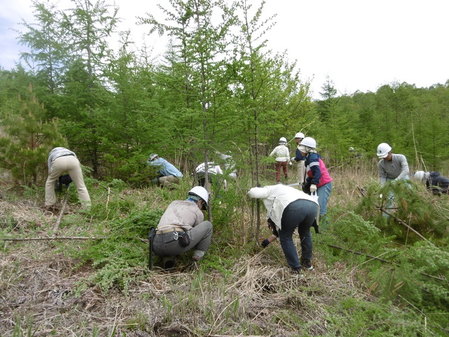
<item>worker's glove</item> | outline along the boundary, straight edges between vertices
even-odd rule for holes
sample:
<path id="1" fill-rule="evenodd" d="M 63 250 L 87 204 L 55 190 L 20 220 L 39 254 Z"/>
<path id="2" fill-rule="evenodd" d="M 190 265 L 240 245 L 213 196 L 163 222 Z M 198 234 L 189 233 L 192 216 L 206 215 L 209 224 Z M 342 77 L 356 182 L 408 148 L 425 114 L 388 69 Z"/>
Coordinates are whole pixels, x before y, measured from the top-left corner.
<path id="1" fill-rule="evenodd" d="M 317 191 L 317 186 L 315 184 L 311 184 L 310 187 L 310 193 L 313 194 Z"/>
<path id="2" fill-rule="evenodd" d="M 262 247 L 265 248 L 270 244 L 270 241 L 268 239 L 264 239 L 261 244 Z"/>
<path id="3" fill-rule="evenodd" d="M 291 157 L 291 161 L 296 161 L 296 158 L 295 160 L 296 157 Z"/>
<path id="4" fill-rule="evenodd" d="M 289 165 L 292 166 L 294 164 L 290 161 L 289 160 Z"/>
<path id="5" fill-rule="evenodd" d="M 311 187 L 310 182 L 306 182 L 308 181 L 302 183 L 302 188 L 303 192 L 310 195 L 311 194 L 310 187 L 310 185 Z"/>

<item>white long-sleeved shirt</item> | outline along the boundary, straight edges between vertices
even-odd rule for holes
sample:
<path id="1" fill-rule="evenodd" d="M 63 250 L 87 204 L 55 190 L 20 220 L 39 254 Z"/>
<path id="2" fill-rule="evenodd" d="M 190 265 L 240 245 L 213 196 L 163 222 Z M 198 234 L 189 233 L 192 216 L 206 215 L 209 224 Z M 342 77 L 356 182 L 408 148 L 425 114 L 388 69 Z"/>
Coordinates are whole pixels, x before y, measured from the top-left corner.
<path id="1" fill-rule="evenodd" d="M 223 171 L 220 166 L 216 164 L 213 162 L 208 162 L 208 174 L 217 175 L 223 175 Z M 195 172 L 198 173 L 205 173 L 205 163 L 202 163 L 196 167 Z"/>
<path id="2" fill-rule="evenodd" d="M 405 180 L 409 179 L 409 168 L 407 160 L 405 156 L 401 154 L 392 154 L 392 159 L 393 160 L 389 161 L 385 159 L 381 159 L 378 164 L 379 176 L 380 182 L 383 186 L 387 180 Z"/>
<path id="3" fill-rule="evenodd" d="M 318 204 L 317 200 L 313 197 L 292 187 L 280 184 L 261 187 L 255 187 L 250 189 L 248 193 L 249 197 L 254 198 L 263 199 L 263 203 L 267 210 L 267 217 L 273 221 L 280 230 L 283 211 L 290 203 L 299 199 L 305 200 L 309 200 Z"/>
<path id="4" fill-rule="evenodd" d="M 271 156 L 275 156 L 276 161 L 281 162 L 290 161 L 290 155 L 289 150 L 287 146 L 283 144 L 276 146 L 270 154 L 270 158 Z"/>

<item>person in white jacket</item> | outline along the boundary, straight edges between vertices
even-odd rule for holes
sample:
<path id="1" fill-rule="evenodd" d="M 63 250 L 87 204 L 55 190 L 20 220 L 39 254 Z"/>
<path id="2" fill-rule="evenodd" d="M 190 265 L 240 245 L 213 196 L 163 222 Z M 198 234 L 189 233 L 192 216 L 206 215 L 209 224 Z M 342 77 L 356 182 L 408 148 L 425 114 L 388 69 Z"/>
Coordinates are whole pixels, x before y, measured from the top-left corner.
<path id="1" fill-rule="evenodd" d="M 275 147 L 269 156 L 271 157 L 275 157 L 276 163 L 275 162 L 276 176 L 276 183 L 280 183 L 280 181 L 281 167 L 283 170 L 284 176 L 287 181 L 288 175 L 288 164 L 290 161 L 290 155 L 288 147 L 286 146 L 287 142 L 286 138 L 282 136 L 279 140 L 279 145 Z"/>
<path id="2" fill-rule="evenodd" d="M 303 269 L 312 270 L 313 267 L 311 263 L 312 255 L 312 239 L 310 231 L 310 227 L 315 225 L 318 211 L 318 203 L 314 197 L 289 186 L 279 184 L 268 186 L 251 188 L 248 193 L 249 197 L 254 198 L 262 199 L 267 211 L 267 215 L 269 226 L 275 234 L 278 233 L 281 245 L 288 264 L 292 269 L 293 272 L 299 272 Z M 299 260 L 297 250 L 292 238 L 293 232 L 298 229 L 301 242 L 301 260 Z"/>
<path id="3" fill-rule="evenodd" d="M 207 163 L 208 171 L 208 180 L 209 184 L 218 182 L 220 181 L 219 177 L 223 182 L 224 188 L 227 188 L 227 182 L 223 177 L 223 171 L 220 166 L 221 165 L 216 164 L 213 162 L 209 162 Z M 206 187 L 206 189 L 210 189 L 210 186 L 205 186 L 205 180 L 206 164 L 202 163 L 196 167 L 195 170 L 195 177 L 198 182 L 199 186 Z"/>

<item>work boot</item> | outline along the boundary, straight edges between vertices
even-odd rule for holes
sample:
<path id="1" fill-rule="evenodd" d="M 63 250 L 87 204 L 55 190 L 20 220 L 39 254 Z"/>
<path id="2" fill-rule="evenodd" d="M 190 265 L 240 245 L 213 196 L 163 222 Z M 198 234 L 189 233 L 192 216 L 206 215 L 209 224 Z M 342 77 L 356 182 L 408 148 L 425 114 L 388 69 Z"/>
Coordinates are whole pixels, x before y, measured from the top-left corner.
<path id="1" fill-rule="evenodd" d="M 301 259 L 301 266 L 304 270 L 308 270 L 310 271 L 314 269 L 313 265 L 312 265 L 310 260 L 306 259 Z"/>
<path id="2" fill-rule="evenodd" d="M 195 250 L 193 254 L 192 259 L 193 261 L 197 262 L 201 260 L 205 254 L 205 251 L 199 250 Z"/>

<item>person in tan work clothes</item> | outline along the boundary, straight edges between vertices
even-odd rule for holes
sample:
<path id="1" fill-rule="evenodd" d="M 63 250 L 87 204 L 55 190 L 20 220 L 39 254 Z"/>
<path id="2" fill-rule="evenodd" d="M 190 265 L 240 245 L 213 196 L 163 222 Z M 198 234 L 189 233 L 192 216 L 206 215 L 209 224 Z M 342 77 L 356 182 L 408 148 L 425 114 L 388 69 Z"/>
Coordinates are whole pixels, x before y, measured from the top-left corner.
<path id="1" fill-rule="evenodd" d="M 276 183 L 280 183 L 281 179 L 281 170 L 282 168 L 284 176 L 286 181 L 288 177 L 288 164 L 291 163 L 290 160 L 289 150 L 286 145 L 287 141 L 285 137 L 281 137 L 279 140 L 279 145 L 275 147 L 269 156 L 271 157 L 275 157 L 276 163 L 275 162 L 276 176 Z"/>
<path id="2" fill-rule="evenodd" d="M 61 175 L 67 172 L 77 188 L 78 197 L 82 205 L 87 208 L 91 206 L 91 202 L 89 194 L 84 182 L 80 163 L 75 153 L 72 151 L 63 147 L 56 147 L 50 151 L 48 159 L 48 175 L 45 187 L 45 209 L 52 209 L 56 203 L 55 183 Z"/>
<path id="3" fill-rule="evenodd" d="M 301 186 L 305 179 L 305 157 L 302 156 L 300 151 L 299 148 L 301 142 L 305 137 L 304 133 L 300 132 L 299 132 L 295 134 L 295 138 L 294 138 L 296 145 L 295 153 L 295 157 L 292 157 L 291 160 L 297 162 L 298 176 L 298 180 L 299 186 Z"/>
<path id="4" fill-rule="evenodd" d="M 163 258 L 164 268 L 171 268 L 175 265 L 174 257 L 182 254 L 194 248 L 194 250 L 192 258 L 194 262 L 201 260 L 210 246 L 213 229 L 211 222 L 204 220 L 204 215 L 201 210 L 206 208 L 209 196 L 207 190 L 201 186 L 194 186 L 188 193 L 188 198 L 185 200 L 178 200 L 172 201 L 162 216 L 158 224 L 152 245 L 152 249 L 155 254 Z"/>

